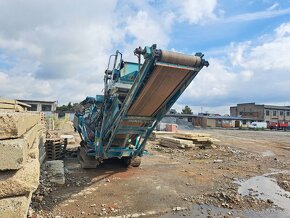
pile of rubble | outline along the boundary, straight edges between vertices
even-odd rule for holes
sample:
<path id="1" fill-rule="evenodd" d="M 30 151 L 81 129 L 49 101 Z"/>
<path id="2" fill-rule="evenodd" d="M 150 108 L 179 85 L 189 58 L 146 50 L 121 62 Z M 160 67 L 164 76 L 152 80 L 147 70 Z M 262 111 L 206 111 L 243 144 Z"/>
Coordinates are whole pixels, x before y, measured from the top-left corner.
<path id="1" fill-rule="evenodd" d="M 214 148 L 217 147 L 213 144 L 220 141 L 219 140 L 211 138 L 209 134 L 199 133 L 178 133 L 170 134 L 162 132 L 161 133 L 157 132 L 154 132 L 155 136 L 154 137 L 158 139 L 159 137 L 159 142 L 160 146 L 164 147 L 173 148 L 189 149 L 194 148 L 198 148 L 204 149 Z"/>
<path id="2" fill-rule="evenodd" d="M 12 100 L 0 99 L 0 182 L 0 217 L 26 217 L 32 194 L 37 188 L 39 183 L 40 165 L 40 161 L 43 161 L 45 154 L 39 154 L 40 147 L 43 147 L 44 136 L 45 128 L 41 121 L 40 113 L 26 112 L 25 109 L 25 105 Z"/>
<path id="3" fill-rule="evenodd" d="M 51 193 L 56 190 L 57 190 L 57 187 L 62 186 L 66 183 L 65 179 L 64 164 L 62 160 L 55 160 L 51 161 L 47 161 L 42 165 L 40 175 L 40 183 L 37 190 L 33 193 L 28 215 L 28 217 L 42 217 L 41 215 L 43 211 L 44 208 L 52 204 L 54 204 L 59 200 L 52 194 Z M 34 212 L 38 210 L 37 214 Z"/>
<path id="4" fill-rule="evenodd" d="M 236 192 L 234 188 L 230 189 L 224 190 L 220 190 L 212 193 L 206 193 L 199 195 L 192 196 L 191 202 L 201 205 L 213 205 L 220 208 L 237 209 L 247 208 L 251 208 L 253 209 L 258 205 L 260 209 L 266 209 L 272 206 L 273 206 L 273 201 L 269 200 L 271 199 L 265 200 L 259 199 L 252 195 L 247 195 L 243 196 Z"/>

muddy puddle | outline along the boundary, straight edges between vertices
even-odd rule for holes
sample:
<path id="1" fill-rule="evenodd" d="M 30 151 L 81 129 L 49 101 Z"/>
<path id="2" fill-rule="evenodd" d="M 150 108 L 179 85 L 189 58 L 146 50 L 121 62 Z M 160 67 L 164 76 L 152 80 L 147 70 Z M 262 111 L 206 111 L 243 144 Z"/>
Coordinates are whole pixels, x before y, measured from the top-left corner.
<path id="1" fill-rule="evenodd" d="M 247 209 L 241 209 L 237 210 L 218 207 L 211 205 L 193 205 L 190 210 L 179 211 L 169 214 L 165 214 L 161 217 L 165 218 L 182 217 L 259 217 L 282 218 L 290 218 L 290 192 L 284 190 L 277 184 L 277 180 L 272 176 L 279 173 L 288 174 L 290 173 L 289 171 L 275 171 L 270 173 L 259 176 L 251 177 L 250 179 L 242 180 L 236 180 L 235 183 L 239 185 L 238 192 L 244 196 L 248 195 L 265 201 L 272 202 L 273 207 L 259 211 L 255 210 Z"/>
<path id="2" fill-rule="evenodd" d="M 246 180 L 239 180 L 235 182 L 240 185 L 238 192 L 242 195 L 248 195 L 253 196 L 256 198 L 273 203 L 273 205 L 277 206 L 283 210 L 282 217 L 290 217 L 290 192 L 286 191 L 280 187 L 277 183 L 277 182 L 276 178 L 270 176 L 280 173 L 285 173 L 285 171 L 281 172 L 276 172 L 265 174 L 261 176 L 256 176 Z"/>

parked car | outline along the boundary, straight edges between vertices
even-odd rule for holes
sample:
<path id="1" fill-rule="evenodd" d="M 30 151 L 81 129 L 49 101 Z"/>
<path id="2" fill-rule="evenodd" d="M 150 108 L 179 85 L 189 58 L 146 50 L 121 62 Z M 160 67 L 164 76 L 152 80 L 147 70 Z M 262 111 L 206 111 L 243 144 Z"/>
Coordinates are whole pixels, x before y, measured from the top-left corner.
<path id="1" fill-rule="evenodd" d="M 250 129 L 266 129 L 267 127 L 267 123 L 265 122 L 252 122 L 249 126 Z"/>
<path id="2" fill-rule="evenodd" d="M 269 122 L 267 126 L 268 129 L 273 130 L 273 129 L 280 130 L 287 130 L 288 128 L 288 122 Z"/>

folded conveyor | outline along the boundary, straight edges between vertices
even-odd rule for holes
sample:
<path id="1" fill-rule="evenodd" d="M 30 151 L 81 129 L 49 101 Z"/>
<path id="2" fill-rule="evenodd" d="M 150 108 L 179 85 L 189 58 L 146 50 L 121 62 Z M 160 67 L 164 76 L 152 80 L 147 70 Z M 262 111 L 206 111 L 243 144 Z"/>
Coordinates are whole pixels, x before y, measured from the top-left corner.
<path id="1" fill-rule="evenodd" d="M 106 134 L 111 136 L 107 143 L 106 148 L 115 147 L 125 147 L 139 136 L 142 138 L 145 143 L 149 135 L 157 123 L 162 118 L 200 70 L 203 66 L 208 65 L 207 61 L 203 60 L 201 55 L 186 55 L 175 52 L 161 50 L 157 50 L 151 47 L 151 55 L 148 55 L 148 50 L 145 49 L 139 53 L 145 55 L 145 60 L 139 73 L 133 84 L 131 89 L 126 98 L 122 109 L 115 123 L 112 124 L 112 128 Z"/>
<path id="2" fill-rule="evenodd" d="M 102 106 L 97 106 L 93 102 L 90 114 L 93 119 L 85 120 L 85 115 L 80 117 L 79 131 L 86 142 L 86 147 L 85 151 L 89 156 L 93 156 L 100 161 L 104 159 L 116 157 L 122 158 L 126 157 L 133 158 L 143 155 L 146 142 L 156 125 L 177 100 L 186 88 L 202 68 L 209 65 L 207 61 L 203 59 L 201 52 L 194 55 L 187 55 L 175 52 L 157 49 L 155 45 L 148 47 L 135 49 L 134 53 L 138 58 L 138 64 L 130 62 L 123 62 L 122 58 L 117 68 L 116 63 L 120 53 L 116 52 L 114 64 L 114 70 L 105 70 L 105 83 L 104 96 L 98 96 L 97 102 L 102 102 Z M 94 133 L 94 137 L 89 138 L 86 130 L 83 126 L 90 126 Z M 141 65 L 141 56 L 144 56 L 144 61 Z"/>
<path id="3" fill-rule="evenodd" d="M 180 87 L 196 73 L 196 69 L 200 68 L 202 64 L 202 59 L 198 56 L 194 56 L 186 55 L 174 52 L 160 50 L 160 56 L 158 60 L 154 65 L 153 70 L 146 84 L 137 98 L 133 103 L 128 112 L 128 115 L 141 116 L 152 116 L 156 115 L 169 98 L 177 91 L 178 91 Z"/>

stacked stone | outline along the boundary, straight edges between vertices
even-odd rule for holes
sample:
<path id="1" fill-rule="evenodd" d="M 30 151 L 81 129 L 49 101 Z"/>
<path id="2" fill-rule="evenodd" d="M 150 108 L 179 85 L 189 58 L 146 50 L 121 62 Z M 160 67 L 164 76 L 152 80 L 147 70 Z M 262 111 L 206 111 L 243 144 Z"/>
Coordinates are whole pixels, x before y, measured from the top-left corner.
<path id="1" fill-rule="evenodd" d="M 4 217 L 8 218 L 13 217 L 26 217 L 32 194 L 37 188 L 39 184 L 40 168 L 40 161 L 39 148 L 43 147 L 44 133 L 45 129 L 43 124 L 41 124 L 41 118 L 39 113 L 25 112 L 18 112 L 11 110 L 2 110 L 0 109 L 0 217 Z"/>

